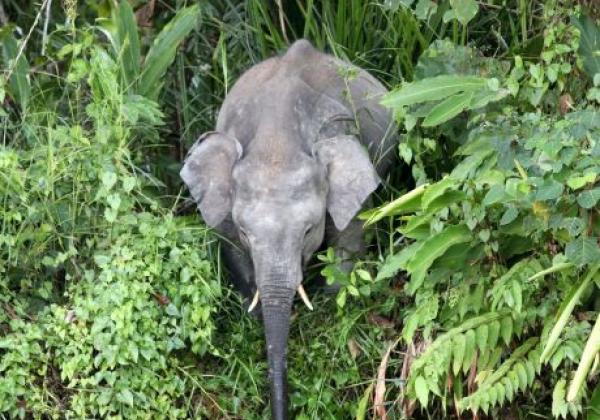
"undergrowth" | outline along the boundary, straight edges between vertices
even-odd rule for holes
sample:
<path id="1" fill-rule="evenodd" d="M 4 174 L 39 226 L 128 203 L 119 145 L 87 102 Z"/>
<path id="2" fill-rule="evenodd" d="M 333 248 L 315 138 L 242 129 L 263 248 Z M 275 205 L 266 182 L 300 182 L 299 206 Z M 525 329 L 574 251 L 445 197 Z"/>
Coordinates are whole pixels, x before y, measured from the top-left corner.
<path id="1" fill-rule="evenodd" d="M 351 61 L 371 72 L 393 90 L 383 102 L 393 109 L 400 128 L 398 163 L 375 198 L 376 208 L 363 214 L 371 247 L 352 272 L 344 274 L 330 249 L 317 256 L 308 275 L 341 283 L 338 294 L 315 296 L 315 312 L 294 309 L 289 346 L 290 400 L 296 418 L 498 418 L 539 416 L 599 418 L 600 394 L 597 377 L 600 325 L 598 307 L 599 268 L 600 78 L 598 11 L 593 2 L 557 1 L 389 0 L 373 2 L 313 0 L 289 2 L 283 15 L 273 1 L 146 2 L 78 1 L 26 3 L 6 0 L 0 10 L 3 73 L 0 82 L 0 309 L 0 416 L 7 418 L 264 418 L 269 414 L 264 343 L 260 321 L 243 313 L 238 296 L 223 279 L 216 236 L 202 225 L 177 176 L 182 158 L 200 133 L 213 129 L 219 105 L 239 75 L 252 64 L 283 51 L 290 41 L 305 36 L 321 49 Z"/>

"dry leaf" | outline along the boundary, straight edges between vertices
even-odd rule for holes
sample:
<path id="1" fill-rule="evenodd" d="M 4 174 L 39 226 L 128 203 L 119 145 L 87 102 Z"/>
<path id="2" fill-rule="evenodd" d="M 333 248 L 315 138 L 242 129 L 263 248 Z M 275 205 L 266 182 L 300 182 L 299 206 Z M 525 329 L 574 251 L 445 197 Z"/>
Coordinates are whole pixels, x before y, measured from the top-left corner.
<path id="1" fill-rule="evenodd" d="M 410 343 L 404 356 L 401 374 L 401 380 L 405 383 L 407 381 L 412 363 L 417 356 L 424 352 L 431 343 L 430 339 L 414 343 Z M 412 414 L 416 407 L 416 401 L 402 398 L 402 409 L 406 418 L 412 418 Z"/>
<path id="2" fill-rule="evenodd" d="M 561 114 L 563 115 L 567 113 L 572 109 L 573 109 L 573 100 L 570 94 L 567 93 L 560 96 L 559 101 L 559 109 Z"/>
<path id="3" fill-rule="evenodd" d="M 153 293 L 153 296 L 156 300 L 159 305 L 163 306 L 167 306 L 170 302 L 169 298 L 165 295 L 164 295 L 157 293 Z"/>
<path id="4" fill-rule="evenodd" d="M 394 323 L 390 320 L 380 315 L 372 313 L 368 315 L 367 320 L 371 323 L 385 329 L 390 329 L 395 327 Z"/>
<path id="5" fill-rule="evenodd" d="M 385 379 L 387 366 L 391 352 L 398 344 L 401 338 L 399 337 L 396 341 L 389 346 L 378 368 L 376 385 L 375 389 L 374 406 L 374 418 L 380 418 L 383 420 L 387 420 L 387 413 L 384 404 L 384 402 L 386 387 Z"/>
<path id="6" fill-rule="evenodd" d="M 135 13 L 136 19 L 138 26 L 143 27 L 151 27 L 152 25 L 151 20 L 153 16 L 155 7 L 155 0 L 149 0 L 146 4 L 138 9 Z"/>
<path id="7" fill-rule="evenodd" d="M 352 358 L 354 360 L 362 353 L 361 349 L 357 342 L 353 339 L 351 339 L 353 338 L 349 339 L 347 345 Z"/>

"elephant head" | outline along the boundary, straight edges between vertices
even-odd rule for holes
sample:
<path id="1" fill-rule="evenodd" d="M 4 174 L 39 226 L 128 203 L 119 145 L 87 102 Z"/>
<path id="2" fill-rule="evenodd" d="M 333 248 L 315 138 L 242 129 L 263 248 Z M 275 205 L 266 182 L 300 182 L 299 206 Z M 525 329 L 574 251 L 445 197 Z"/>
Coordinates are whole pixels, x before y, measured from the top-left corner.
<path id="1" fill-rule="evenodd" d="M 207 133 L 191 150 L 180 175 L 191 192 L 206 223 L 212 227 L 217 227 L 227 218 L 231 217 L 237 238 L 252 260 L 257 290 L 255 301 L 260 297 L 267 349 L 273 419 L 287 419 L 287 381 L 286 362 L 287 342 L 292 302 L 297 290 L 309 306 L 302 284 L 302 267 L 323 241 L 327 211 L 330 215 L 337 230 L 342 231 L 360 209 L 363 202 L 378 185 L 379 179 L 366 151 L 354 135 L 341 135 L 315 141 L 310 148 L 297 146 L 295 141 L 286 141 L 286 132 L 257 133 L 263 140 L 250 143 L 246 150 L 231 134 L 215 132 Z"/>

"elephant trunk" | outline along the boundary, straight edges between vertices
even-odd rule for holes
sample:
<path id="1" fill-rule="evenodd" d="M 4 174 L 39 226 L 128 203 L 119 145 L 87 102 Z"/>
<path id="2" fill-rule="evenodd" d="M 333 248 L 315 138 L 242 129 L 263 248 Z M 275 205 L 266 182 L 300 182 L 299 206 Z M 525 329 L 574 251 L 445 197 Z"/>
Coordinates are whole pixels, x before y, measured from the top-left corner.
<path id="1" fill-rule="evenodd" d="M 281 420 L 288 419 L 287 372 L 287 342 L 289 330 L 289 324 L 291 308 L 291 298 L 285 298 L 285 300 L 280 297 L 278 301 L 270 301 L 265 296 L 262 300 L 262 310 L 266 341 L 269 372 L 269 377 L 271 385 L 271 406 L 272 416 L 274 420 Z M 288 295 L 293 296 L 293 290 Z"/>
<path id="2" fill-rule="evenodd" d="M 292 302 L 295 294 L 295 281 L 299 273 L 286 264 L 278 267 L 270 267 L 265 275 L 258 275 L 257 278 L 259 286 L 261 299 L 263 320 L 267 350 L 269 379 L 271 386 L 271 403 L 272 419 L 277 420 L 288 420 L 287 365 L 287 343 L 289 331 Z"/>

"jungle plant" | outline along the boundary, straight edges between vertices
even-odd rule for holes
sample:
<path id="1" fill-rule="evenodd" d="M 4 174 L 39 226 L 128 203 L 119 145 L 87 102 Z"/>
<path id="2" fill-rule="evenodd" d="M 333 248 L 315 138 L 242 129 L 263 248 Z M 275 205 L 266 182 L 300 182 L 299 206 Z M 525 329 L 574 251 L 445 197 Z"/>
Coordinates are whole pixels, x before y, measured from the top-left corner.
<path id="1" fill-rule="evenodd" d="M 395 220 L 402 250 L 387 257 L 379 269 L 378 280 L 389 278 L 401 269 L 411 276 L 404 288 L 416 304 L 406 312 L 402 336 L 407 343 L 432 341 L 412 362 L 406 388 L 406 410 L 410 411 L 408 400 L 418 400 L 423 408 L 430 404 L 431 395 L 452 400 L 456 411 L 488 412 L 545 383 L 554 387 L 553 415 L 557 416 L 576 415 L 584 409 L 590 397 L 584 386 L 598 352 L 597 309 L 593 303 L 598 293 L 592 285 L 599 282 L 600 257 L 598 216 L 600 157 L 598 109 L 594 101 L 584 101 L 563 117 L 532 113 L 518 114 L 510 104 L 495 105 L 488 102 L 506 98 L 510 76 L 503 81 L 472 76 L 441 75 L 406 84 L 383 101 L 398 111 L 409 133 L 439 126 L 439 131 L 452 132 L 452 118 L 471 108 L 464 126 L 469 131 L 462 142 L 451 147 L 457 162 L 441 179 L 429 184 L 425 169 L 419 187 L 363 216 L 369 224 L 390 216 Z M 572 318 L 573 311 L 579 302 L 589 305 L 589 315 Z M 408 163 L 417 151 L 409 144 L 399 150 Z M 556 374 L 549 376 L 541 372 L 547 362 Z M 574 378 L 568 374 L 577 365 Z M 479 103 L 475 95 L 486 99 Z"/>

